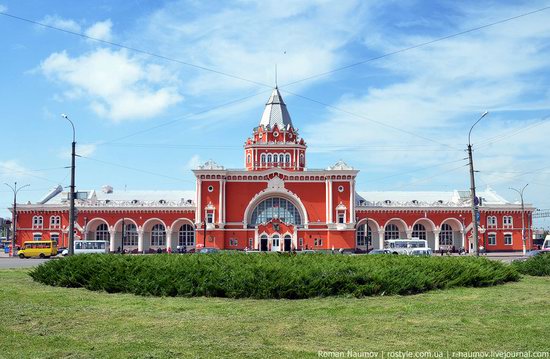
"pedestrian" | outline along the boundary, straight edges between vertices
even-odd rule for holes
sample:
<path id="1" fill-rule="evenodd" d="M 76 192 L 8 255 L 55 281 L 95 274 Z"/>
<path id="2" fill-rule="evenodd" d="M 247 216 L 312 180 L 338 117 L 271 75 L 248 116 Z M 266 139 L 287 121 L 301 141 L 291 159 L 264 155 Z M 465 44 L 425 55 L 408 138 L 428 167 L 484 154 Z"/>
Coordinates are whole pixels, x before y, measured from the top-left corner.
<path id="1" fill-rule="evenodd" d="M 176 247 L 177 251 L 177 253 L 181 253 L 181 246 L 179 245 L 177 245 L 177 249 Z"/>

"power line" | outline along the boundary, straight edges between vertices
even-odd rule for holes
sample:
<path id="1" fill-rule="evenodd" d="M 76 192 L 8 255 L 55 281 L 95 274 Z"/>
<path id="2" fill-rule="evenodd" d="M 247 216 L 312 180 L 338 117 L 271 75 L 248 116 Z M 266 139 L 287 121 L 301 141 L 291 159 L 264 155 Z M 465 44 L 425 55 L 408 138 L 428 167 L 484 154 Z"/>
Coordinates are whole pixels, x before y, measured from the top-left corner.
<path id="1" fill-rule="evenodd" d="M 415 49 L 439 42 L 456 37 L 473 32 L 524 17 L 550 9 L 550 5 L 539 9 L 518 15 L 473 28 L 467 30 L 444 36 L 428 41 L 420 43 L 388 53 L 366 59 L 328 71 L 307 77 L 303 79 L 284 84 L 280 87 L 290 86 L 301 82 L 324 76 L 370 62 Z"/>
<path id="2" fill-rule="evenodd" d="M 143 54 L 187 66 L 210 72 L 235 79 L 262 86 L 271 88 L 273 86 L 259 82 L 241 77 L 242 76 L 233 75 L 228 73 L 203 66 L 165 56 L 149 51 L 114 42 L 109 41 L 97 38 L 80 33 L 64 29 L 29 19 L 4 12 L 0 12 L 1 15 L 47 28 L 84 38 L 90 40 L 116 47 L 130 50 L 134 52 Z"/>
<path id="3" fill-rule="evenodd" d="M 514 136 L 519 133 L 528 130 L 546 123 L 547 120 L 550 119 L 550 115 L 546 115 L 537 121 L 527 126 L 507 132 L 485 139 L 481 141 L 479 146 L 476 146 L 477 149 L 483 148 L 488 146 L 493 143 L 497 142 L 506 138 Z"/>

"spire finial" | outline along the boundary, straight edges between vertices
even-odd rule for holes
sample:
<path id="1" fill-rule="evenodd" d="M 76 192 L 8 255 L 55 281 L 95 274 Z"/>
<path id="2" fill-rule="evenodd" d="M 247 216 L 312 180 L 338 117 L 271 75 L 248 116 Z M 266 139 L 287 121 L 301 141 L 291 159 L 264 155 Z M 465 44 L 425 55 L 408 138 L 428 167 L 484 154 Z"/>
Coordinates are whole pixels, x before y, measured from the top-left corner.
<path id="1" fill-rule="evenodd" d="M 277 76 L 278 78 L 277 73 L 277 64 L 275 64 L 275 86 L 276 84 L 275 88 L 278 89 L 278 80 Z"/>

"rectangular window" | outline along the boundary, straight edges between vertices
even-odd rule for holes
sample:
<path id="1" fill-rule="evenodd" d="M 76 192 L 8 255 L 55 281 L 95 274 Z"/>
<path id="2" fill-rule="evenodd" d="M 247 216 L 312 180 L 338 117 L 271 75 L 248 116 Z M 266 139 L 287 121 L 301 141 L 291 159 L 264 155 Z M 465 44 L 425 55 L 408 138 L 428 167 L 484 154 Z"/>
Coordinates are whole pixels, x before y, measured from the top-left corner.
<path id="1" fill-rule="evenodd" d="M 254 244 L 254 242 L 253 238 L 249 238 L 248 242 L 248 246 L 249 248 L 253 248 Z"/>
<path id="2" fill-rule="evenodd" d="M 345 223 L 345 213 L 339 213 L 338 216 L 338 223 Z"/>
<path id="3" fill-rule="evenodd" d="M 496 228 L 497 224 L 497 220 L 495 216 L 491 216 L 487 217 L 487 224 L 489 228 Z"/>
<path id="4" fill-rule="evenodd" d="M 495 233 L 492 233 L 488 234 L 488 245 L 496 245 L 496 235 Z"/>
<path id="5" fill-rule="evenodd" d="M 302 247 L 303 247 L 303 238 L 299 238 L 299 246 Z"/>
<path id="6" fill-rule="evenodd" d="M 214 223 L 214 214 L 212 213 L 207 213 L 207 223 Z"/>
<path id="7" fill-rule="evenodd" d="M 315 246 L 322 246 L 322 239 L 320 238 L 315 238 L 314 243 Z"/>
<path id="8" fill-rule="evenodd" d="M 40 233 L 34 233 L 33 236 L 33 240 L 36 241 L 41 241 L 42 239 L 42 234 Z"/>
<path id="9" fill-rule="evenodd" d="M 234 247 L 238 246 L 238 240 L 233 238 L 230 238 L 229 243 L 229 245 Z"/>
<path id="10" fill-rule="evenodd" d="M 504 237 L 504 244 L 507 245 L 512 245 L 512 234 L 505 234 Z"/>

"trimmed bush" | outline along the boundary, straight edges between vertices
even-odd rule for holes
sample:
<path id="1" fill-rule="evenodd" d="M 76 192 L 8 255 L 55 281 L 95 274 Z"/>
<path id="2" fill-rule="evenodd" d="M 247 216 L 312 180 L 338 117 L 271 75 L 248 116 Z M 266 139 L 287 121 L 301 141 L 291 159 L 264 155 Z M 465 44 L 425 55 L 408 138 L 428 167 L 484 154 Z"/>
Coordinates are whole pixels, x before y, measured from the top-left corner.
<path id="1" fill-rule="evenodd" d="M 513 265 L 520 273 L 533 276 L 550 276 L 550 253 L 545 253 L 534 256 L 524 261 L 514 261 Z"/>
<path id="2" fill-rule="evenodd" d="M 53 286 L 80 287 L 98 291 L 131 293 L 139 295 L 192 297 L 197 296 L 264 299 L 273 298 L 297 299 L 343 295 L 358 297 L 378 295 L 406 295 L 424 292 L 429 290 L 463 286 L 489 286 L 519 280 L 519 275 L 514 268 L 497 261 L 471 257 L 416 257 L 385 255 L 359 256 L 312 254 L 303 255 L 277 254 L 219 253 L 209 254 L 177 255 L 173 254 L 128 256 L 122 255 L 80 255 L 46 262 L 31 271 L 30 276 L 36 281 Z"/>

